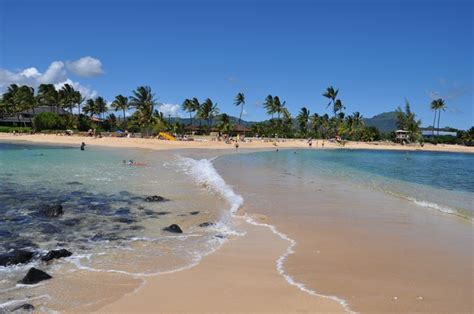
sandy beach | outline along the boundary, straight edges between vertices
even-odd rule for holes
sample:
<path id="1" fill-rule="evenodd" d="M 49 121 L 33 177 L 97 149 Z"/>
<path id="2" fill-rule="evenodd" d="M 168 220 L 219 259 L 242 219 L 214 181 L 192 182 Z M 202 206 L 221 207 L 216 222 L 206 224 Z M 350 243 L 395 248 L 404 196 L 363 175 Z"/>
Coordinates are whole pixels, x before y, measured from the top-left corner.
<path id="1" fill-rule="evenodd" d="M 83 141 L 87 145 L 95 145 L 107 147 L 137 148 L 159 150 L 188 149 L 216 149 L 235 150 L 233 145 L 222 142 L 214 141 L 209 137 L 199 137 L 194 141 L 171 141 L 154 139 L 105 137 L 101 138 L 39 134 L 31 135 L 15 135 L 7 133 L 0 133 L 0 141 L 24 141 L 32 143 L 75 145 L 79 147 Z M 419 145 L 405 145 L 383 142 L 347 142 L 344 146 L 324 140 L 324 149 L 358 149 L 391 150 L 424 151 L 459 152 L 474 153 L 474 147 L 441 144 L 439 145 L 426 144 L 422 147 Z M 303 139 L 289 139 L 271 140 L 250 139 L 240 143 L 240 149 L 263 149 L 308 148 L 307 140 Z M 313 144 L 312 148 L 322 148 L 323 140 L 313 140 Z"/>

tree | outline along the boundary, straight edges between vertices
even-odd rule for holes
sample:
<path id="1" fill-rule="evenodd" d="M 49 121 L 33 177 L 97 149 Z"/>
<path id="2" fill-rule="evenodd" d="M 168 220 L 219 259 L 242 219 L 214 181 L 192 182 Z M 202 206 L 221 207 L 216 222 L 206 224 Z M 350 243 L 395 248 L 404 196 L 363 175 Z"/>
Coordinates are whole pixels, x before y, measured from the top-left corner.
<path id="1" fill-rule="evenodd" d="M 440 126 L 439 128 L 440 122 L 441 111 L 445 111 L 447 107 L 445 104 L 444 100 L 440 98 L 436 101 L 437 103 L 436 108 L 437 106 L 438 116 L 437 134 L 439 137 L 439 132 Z"/>
<path id="2" fill-rule="evenodd" d="M 322 95 L 330 100 L 327 106 L 327 109 L 332 103 L 333 107 L 333 111 L 336 115 L 337 111 L 335 109 L 336 98 L 338 93 L 338 89 L 334 89 L 334 88 L 335 87 L 331 86 L 327 88 L 326 92 L 322 93 L 324 94 Z"/>
<path id="3" fill-rule="evenodd" d="M 266 108 L 266 113 L 269 115 L 271 115 L 271 119 L 273 119 L 274 114 L 276 113 L 276 109 L 274 99 L 272 95 L 268 95 L 265 100 L 264 105 L 265 110 Z"/>
<path id="4" fill-rule="evenodd" d="M 273 101 L 275 113 L 277 113 L 277 119 L 280 120 L 280 116 L 285 106 L 286 102 L 281 102 L 278 96 L 275 96 L 273 99 Z"/>
<path id="5" fill-rule="evenodd" d="M 133 96 L 130 97 L 130 104 L 136 108 L 135 117 L 137 124 L 141 127 L 146 129 L 148 134 L 149 127 L 156 122 L 156 117 L 154 114 L 155 111 L 154 108 L 156 104 L 155 96 L 152 92 L 150 86 L 141 86 L 133 91 Z"/>
<path id="6" fill-rule="evenodd" d="M 397 128 L 410 132 L 410 140 L 414 141 L 418 139 L 420 135 L 420 131 L 419 128 L 421 124 L 421 120 L 416 120 L 416 114 L 412 112 L 408 100 L 405 100 L 405 105 L 404 112 L 399 106 L 396 110 L 397 120 Z"/>
<path id="7" fill-rule="evenodd" d="M 83 112 L 91 117 L 95 114 L 96 114 L 95 107 L 95 103 L 93 99 L 87 99 L 85 106 L 83 108 Z"/>
<path id="8" fill-rule="evenodd" d="M 217 125 L 218 130 L 222 133 L 225 134 L 229 134 L 231 131 L 233 127 L 232 123 L 230 122 L 230 118 L 226 113 L 222 114 L 220 118 L 220 121 Z"/>
<path id="9" fill-rule="evenodd" d="M 59 97 L 60 103 L 61 104 L 63 108 L 65 108 L 69 109 L 71 115 L 72 115 L 74 106 L 79 101 L 80 97 L 80 96 L 70 84 L 64 84 L 64 86 L 60 89 L 59 93 Z"/>
<path id="10" fill-rule="evenodd" d="M 432 136 L 434 136 L 436 121 L 437 114 L 438 110 L 438 100 L 434 100 L 431 102 L 430 109 L 434 111 L 434 118 L 432 128 Z"/>
<path id="11" fill-rule="evenodd" d="M 245 103 L 245 97 L 244 93 L 240 92 L 236 95 L 234 102 L 234 105 L 238 106 L 242 106 L 241 107 L 238 124 L 240 125 L 243 112 L 243 108 Z"/>
<path id="12" fill-rule="evenodd" d="M 198 113 L 198 116 L 203 119 L 207 120 L 208 124 L 208 127 L 211 128 L 212 124 L 212 120 L 215 115 L 218 114 L 219 110 L 217 107 L 217 102 L 215 105 L 210 98 L 207 98 L 203 104 L 201 105 L 200 110 Z"/>
<path id="13" fill-rule="evenodd" d="M 98 117 L 104 118 L 104 113 L 108 112 L 108 109 L 107 104 L 103 97 L 100 96 L 96 98 L 94 102 L 94 112 L 100 116 Z"/>
<path id="14" fill-rule="evenodd" d="M 53 108 L 57 108 L 59 101 L 58 96 L 59 96 L 58 92 L 54 86 L 53 84 L 40 84 L 38 88 L 37 96 L 37 103 L 40 105 L 44 106 L 48 106 L 50 107 L 50 111 L 53 112 Z"/>
<path id="15" fill-rule="evenodd" d="M 192 101 L 192 106 L 194 110 L 193 112 L 199 113 L 198 112 L 200 111 L 201 105 L 199 101 L 195 96 L 191 101 Z M 201 121 L 198 116 L 199 121 L 199 125 L 201 128 Z"/>
<path id="16" fill-rule="evenodd" d="M 117 95 L 111 105 L 111 106 L 115 111 L 122 110 L 123 114 L 123 119 L 126 123 L 126 112 L 129 108 L 129 102 L 128 98 L 122 95 Z"/>
<path id="17" fill-rule="evenodd" d="M 194 102 L 193 101 L 189 99 L 185 99 L 181 106 L 182 110 L 188 112 L 190 115 L 190 125 L 192 125 L 192 113 L 194 113 L 196 111 Z"/>
<path id="18" fill-rule="evenodd" d="M 301 134 L 305 136 L 306 136 L 307 132 L 307 128 L 309 120 L 310 115 L 310 111 L 305 107 L 302 107 L 298 114 L 296 118 L 298 122 L 300 129 Z"/>

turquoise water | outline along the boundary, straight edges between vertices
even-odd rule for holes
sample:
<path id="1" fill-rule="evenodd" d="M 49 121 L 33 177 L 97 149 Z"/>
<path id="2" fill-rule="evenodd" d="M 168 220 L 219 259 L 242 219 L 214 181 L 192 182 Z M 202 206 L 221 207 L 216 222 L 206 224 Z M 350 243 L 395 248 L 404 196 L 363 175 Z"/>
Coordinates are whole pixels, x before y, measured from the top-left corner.
<path id="1" fill-rule="evenodd" d="M 433 209 L 470 218 L 473 218 L 474 184 L 474 155 L 458 153 L 386 151 L 380 150 L 280 150 L 282 151 L 262 152 L 222 157 L 222 162 L 228 167 L 232 167 L 232 163 L 238 163 L 248 169 L 272 169 L 294 177 L 298 182 L 311 181 L 315 178 L 325 178 L 337 181 L 343 180 L 348 183 L 382 191 L 415 203 L 421 207 Z"/>
<path id="2" fill-rule="evenodd" d="M 82 272 L 99 273 L 103 276 L 127 276 L 135 278 L 145 278 L 149 275 L 175 271 L 196 264 L 201 257 L 217 248 L 224 240 L 223 231 L 213 227 L 200 227 L 202 223 L 214 223 L 220 221 L 222 214 L 228 211 L 228 205 L 223 201 L 196 184 L 177 161 L 176 154 L 144 150 L 127 150 L 86 147 L 86 151 L 80 151 L 78 147 L 67 147 L 0 143 L 0 255 L 19 249 L 32 251 L 36 255 L 27 265 L 0 267 L 0 312 L 13 306 L 16 300 L 29 300 L 42 311 L 74 309 L 73 305 L 91 304 L 106 296 L 107 287 L 95 282 L 97 292 L 93 293 L 89 285 L 79 285 L 77 279 Z M 27 287 L 17 284 L 30 267 L 37 267 L 51 274 L 55 280 L 36 286 Z M 65 248 L 74 253 L 71 257 L 43 264 L 39 257 L 48 251 Z M 44 217 L 40 211 L 44 205 L 62 204 L 65 213 L 59 218 Z M 181 226 L 183 234 L 164 232 L 163 228 L 175 223 Z M 148 202 L 144 199 L 150 195 L 160 195 L 170 200 L 166 202 Z M 132 159 L 141 166 L 130 166 L 122 161 Z"/>

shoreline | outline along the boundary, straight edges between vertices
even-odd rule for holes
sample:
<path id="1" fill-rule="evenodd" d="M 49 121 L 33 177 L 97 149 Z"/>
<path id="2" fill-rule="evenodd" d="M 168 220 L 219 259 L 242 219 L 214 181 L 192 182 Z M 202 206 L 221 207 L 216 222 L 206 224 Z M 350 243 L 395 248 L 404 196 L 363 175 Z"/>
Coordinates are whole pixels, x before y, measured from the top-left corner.
<path id="1" fill-rule="evenodd" d="M 88 146 L 98 146 L 122 148 L 132 148 L 156 150 L 204 149 L 231 151 L 235 151 L 234 145 L 210 140 L 211 139 L 207 137 L 200 138 L 194 141 L 171 141 L 154 139 L 136 138 L 124 138 L 108 137 L 98 138 L 44 134 L 24 135 L 15 135 L 7 133 L 0 133 L 0 141 L 10 142 L 24 142 L 42 144 L 65 145 L 74 145 L 78 147 L 83 141 Z M 442 144 L 438 145 L 426 144 L 422 147 L 418 145 L 402 145 L 393 143 L 375 142 L 349 142 L 344 146 L 332 142 L 324 141 L 324 148 L 321 146 L 322 140 L 313 140 L 313 146 L 309 149 L 356 149 L 379 150 L 416 151 L 441 152 L 462 153 L 474 153 L 474 147 Z M 239 150 L 258 149 L 270 150 L 279 149 L 298 149 L 309 148 L 306 139 L 279 139 L 275 147 L 273 140 L 251 139 L 251 142 L 240 142 Z"/>
<path id="2" fill-rule="evenodd" d="M 206 256 L 195 266 L 178 272 L 150 277 L 138 291 L 127 294 L 118 300 L 94 310 L 99 313 L 136 312 L 149 312 L 158 311 L 163 313 L 180 312 L 206 313 L 213 312 L 240 312 L 273 312 L 286 313 L 301 312 L 306 313 L 315 312 L 347 313 L 349 309 L 336 297 L 317 295 L 290 284 L 274 263 L 285 257 L 290 246 L 288 241 L 269 229 L 257 224 L 250 223 L 245 216 L 236 216 L 236 224 L 246 233 L 244 236 L 231 238 L 216 251 Z"/>

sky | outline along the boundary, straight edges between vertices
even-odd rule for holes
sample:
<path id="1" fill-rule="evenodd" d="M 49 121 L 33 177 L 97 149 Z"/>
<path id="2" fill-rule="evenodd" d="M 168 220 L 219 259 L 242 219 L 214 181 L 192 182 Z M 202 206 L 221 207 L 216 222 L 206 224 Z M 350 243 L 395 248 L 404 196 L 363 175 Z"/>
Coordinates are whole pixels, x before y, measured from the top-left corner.
<path id="1" fill-rule="evenodd" d="M 385 0 L 346 1 L 262 0 L 221 1 L 81 0 L 56 1 L 38 0 L 0 0 L 0 92 L 12 83 L 36 86 L 41 83 L 52 83 L 59 87 L 65 83 L 72 84 L 88 97 L 103 96 L 109 102 L 118 94 L 129 96 L 138 85 L 151 86 L 165 114 L 187 116 L 178 109 L 184 99 L 196 97 L 202 101 L 210 97 L 222 111 L 238 117 L 239 109 L 232 103 L 236 94 L 243 91 L 246 97 L 244 120 L 255 121 L 267 119 L 262 103 L 268 94 L 277 95 L 284 101 L 294 116 L 305 105 L 311 112 L 326 113 L 327 100 L 321 95 L 329 85 L 336 87 L 348 114 L 358 111 L 365 117 L 392 110 L 408 101 L 425 126 L 431 125 L 434 115 L 428 107 L 433 98 L 443 97 L 449 109 L 441 115 L 441 125 L 466 129 L 474 125 L 473 78 L 473 2 L 460 0 Z"/>

